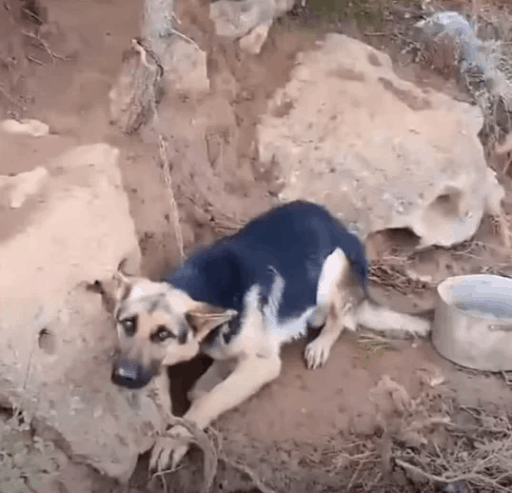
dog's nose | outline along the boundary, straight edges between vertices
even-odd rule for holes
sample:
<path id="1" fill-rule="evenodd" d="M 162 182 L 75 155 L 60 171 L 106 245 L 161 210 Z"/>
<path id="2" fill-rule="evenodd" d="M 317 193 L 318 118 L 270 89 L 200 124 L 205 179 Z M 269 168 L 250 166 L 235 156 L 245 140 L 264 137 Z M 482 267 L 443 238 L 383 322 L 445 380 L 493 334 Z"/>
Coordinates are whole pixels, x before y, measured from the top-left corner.
<path id="1" fill-rule="evenodd" d="M 122 359 L 118 364 L 114 366 L 112 377 L 112 381 L 117 385 L 131 389 L 138 389 L 142 388 L 148 384 L 153 376 L 151 372 L 140 363 L 134 360 Z"/>

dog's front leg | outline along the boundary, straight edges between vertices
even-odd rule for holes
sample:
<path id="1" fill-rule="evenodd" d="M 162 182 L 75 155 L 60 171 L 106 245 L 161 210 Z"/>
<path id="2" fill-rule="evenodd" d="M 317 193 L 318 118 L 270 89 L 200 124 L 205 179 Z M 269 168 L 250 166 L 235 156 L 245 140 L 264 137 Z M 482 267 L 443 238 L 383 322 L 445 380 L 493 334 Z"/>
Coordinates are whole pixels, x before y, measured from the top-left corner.
<path id="1" fill-rule="evenodd" d="M 170 391 L 170 381 L 166 367 L 164 367 L 162 373 L 153 380 L 153 392 L 154 400 L 163 421 L 163 427 L 162 432 L 165 434 L 157 436 L 155 443 L 151 452 L 150 463 L 150 471 L 156 468 L 158 460 L 162 455 L 163 451 L 172 450 L 180 445 L 175 438 L 168 436 L 166 432 L 168 428 L 172 423 L 173 414 L 172 411 L 172 401 Z M 163 469 L 159 468 L 160 472 Z"/>
<path id="2" fill-rule="evenodd" d="M 164 421 L 164 429 L 171 421 L 173 415 L 172 406 L 172 402 L 170 392 L 170 381 L 168 376 L 167 367 L 164 367 L 161 374 L 153 379 L 153 391 L 155 403 Z"/>
<path id="3" fill-rule="evenodd" d="M 217 385 L 209 392 L 197 398 L 193 403 L 183 418 L 192 421 L 201 429 L 207 428 L 211 422 L 224 413 L 236 407 L 253 395 L 266 384 L 278 377 L 281 367 L 281 360 L 277 353 L 267 357 L 250 356 L 239 360 L 233 372 L 223 381 Z M 191 436 L 187 430 L 178 425 L 169 430 L 175 441 L 157 451 L 152 459 L 150 467 L 153 469 L 164 470 L 172 456 L 172 468 L 176 467 L 188 450 Z"/>
<path id="4" fill-rule="evenodd" d="M 274 353 L 268 356 L 260 357 L 255 355 L 247 356 L 239 360 L 232 373 L 223 381 L 217 385 L 209 392 L 195 400 L 184 417 L 194 422 L 199 428 L 204 429 L 214 420 L 222 414 L 236 407 L 253 395 L 263 386 L 277 378 L 281 369 L 281 360 L 279 354 Z"/>
<path id="5" fill-rule="evenodd" d="M 226 378 L 233 369 L 233 361 L 229 360 L 228 361 L 222 360 L 214 360 L 212 364 L 208 369 L 197 381 L 187 395 L 188 399 L 192 402 L 209 392 Z"/>

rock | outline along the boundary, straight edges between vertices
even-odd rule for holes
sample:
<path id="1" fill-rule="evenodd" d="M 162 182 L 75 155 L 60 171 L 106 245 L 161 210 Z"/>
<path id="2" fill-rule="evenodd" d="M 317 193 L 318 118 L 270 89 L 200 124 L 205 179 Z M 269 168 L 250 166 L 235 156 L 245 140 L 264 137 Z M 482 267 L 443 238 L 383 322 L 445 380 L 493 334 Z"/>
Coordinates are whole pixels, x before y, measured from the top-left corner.
<path id="1" fill-rule="evenodd" d="M 484 213 L 499 214 L 504 192 L 493 172 L 487 167 L 482 146 L 477 135 L 482 126 L 483 118 L 479 109 L 454 100 L 440 93 L 420 88 L 399 78 L 394 72 L 390 57 L 361 42 L 343 35 L 329 34 L 318 50 L 301 54 L 288 84 L 276 93 L 257 128 L 260 159 L 265 163 L 277 162 L 280 167 L 284 187 L 280 195 L 281 201 L 304 198 L 322 203 L 363 237 L 373 232 L 391 228 L 409 228 L 420 237 L 420 246 L 436 245 L 447 246 L 464 241 L 476 232 Z"/>
<path id="2" fill-rule="evenodd" d="M 486 41 L 479 39 L 477 31 L 466 19 L 456 12 L 436 12 L 431 16 L 416 23 L 415 30 L 418 41 L 424 45 L 424 49 L 430 56 L 432 66 L 451 75 L 455 76 L 460 90 L 468 92 L 481 107 L 485 118 L 485 130 L 482 137 L 495 137 L 499 130 L 506 135 L 512 131 L 512 127 L 510 122 L 512 114 L 512 84 L 504 71 L 508 65 L 509 49 L 506 44 L 493 39 Z"/>
<path id="3" fill-rule="evenodd" d="M 11 119 L 7 119 L 0 123 L 0 129 L 7 133 L 18 134 L 23 134 L 30 135 L 34 137 L 38 137 L 45 136 L 49 134 L 49 126 L 46 124 L 34 119 L 23 119 L 19 121 Z"/>
<path id="4" fill-rule="evenodd" d="M 209 91 L 210 83 L 207 72 L 207 55 L 193 42 L 187 41 L 175 35 L 158 42 L 161 53 L 158 64 L 145 46 L 132 41 L 132 46 L 124 52 L 122 67 L 116 79 L 109 92 L 109 109 L 110 123 L 117 126 L 123 133 L 132 134 L 138 130 L 155 116 L 154 112 L 167 88 L 169 92 L 191 97 L 201 97 Z"/>
<path id="5" fill-rule="evenodd" d="M 132 41 L 132 46 L 123 53 L 122 66 L 117 78 L 109 91 L 109 109 L 110 123 L 117 126 L 120 131 L 127 134 L 133 134 L 153 116 L 155 107 L 162 93 L 162 68 L 142 45 Z"/>
<path id="6" fill-rule="evenodd" d="M 294 0 L 219 0 L 210 4 L 210 17 L 214 23 L 216 34 L 233 40 L 243 37 L 256 27 L 269 22 L 293 8 Z"/>
<path id="7" fill-rule="evenodd" d="M 239 41 L 240 48 L 249 53 L 255 55 L 259 54 L 263 45 L 267 39 L 268 33 L 273 21 L 272 19 L 271 19 L 257 26 L 253 29 Z"/>
<path id="8" fill-rule="evenodd" d="M 176 1 L 172 0 L 154 0 L 144 3 L 144 19 L 142 27 L 144 42 L 158 58 L 162 66 L 165 78 L 172 92 L 176 92 L 188 96 L 201 96 L 208 92 L 210 87 L 206 63 L 207 57 L 206 53 L 200 49 L 197 43 L 175 29 L 174 21 L 180 23 L 174 15 Z M 200 14 L 196 9 L 192 9 L 193 24 L 199 21 Z M 147 53 L 146 59 L 153 58 Z"/>
<path id="9" fill-rule="evenodd" d="M 14 209 L 21 207 L 28 198 L 40 192 L 48 176 L 46 168 L 39 166 L 31 171 L 23 172 L 13 176 L 0 176 L 0 207 L 5 203 L 10 207 Z"/>
<path id="10" fill-rule="evenodd" d="M 87 286 L 95 281 L 110 278 L 122 259 L 128 258 L 129 270 L 138 270 L 140 254 L 134 227 L 117 162 L 119 150 L 104 143 L 72 148 L 45 164 L 48 174 L 45 185 L 39 192 L 36 204 L 2 212 L 0 219 L 1 238 L 0 245 L 0 404 L 20 406 L 38 425 L 54 435 L 74 459 L 90 465 L 106 475 L 126 481 L 132 473 L 139 454 L 149 449 L 153 443 L 152 432 L 162 424 L 152 400 L 141 395 L 139 411 L 132 410 L 124 394 L 110 382 L 111 356 L 117 342 L 113 320 L 104 308 L 99 294 L 90 291 Z M 15 230 L 8 230 L 9 224 L 16 224 Z"/>
<path id="11" fill-rule="evenodd" d="M 207 71 L 207 55 L 194 43 L 185 40 L 177 36 L 173 36 L 172 44 L 166 52 L 161 61 L 164 69 L 164 74 L 173 92 L 191 96 L 200 96 L 208 92 L 210 88 L 210 84 Z"/>

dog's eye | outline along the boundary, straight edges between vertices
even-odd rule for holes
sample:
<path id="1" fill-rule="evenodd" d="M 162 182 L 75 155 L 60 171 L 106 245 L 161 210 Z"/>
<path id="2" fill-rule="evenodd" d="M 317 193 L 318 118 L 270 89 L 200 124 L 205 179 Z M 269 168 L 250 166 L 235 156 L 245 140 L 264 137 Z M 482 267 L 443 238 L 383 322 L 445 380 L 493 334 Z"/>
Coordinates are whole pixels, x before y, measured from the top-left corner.
<path id="1" fill-rule="evenodd" d="M 125 332 L 128 336 L 131 336 L 135 334 L 137 327 L 137 317 L 135 316 L 120 321 L 119 323 L 122 325 Z"/>
<path id="2" fill-rule="evenodd" d="M 156 333 L 155 331 L 153 340 L 162 342 L 169 338 L 174 337 L 176 336 L 171 332 L 164 326 L 163 325 L 158 327 Z"/>

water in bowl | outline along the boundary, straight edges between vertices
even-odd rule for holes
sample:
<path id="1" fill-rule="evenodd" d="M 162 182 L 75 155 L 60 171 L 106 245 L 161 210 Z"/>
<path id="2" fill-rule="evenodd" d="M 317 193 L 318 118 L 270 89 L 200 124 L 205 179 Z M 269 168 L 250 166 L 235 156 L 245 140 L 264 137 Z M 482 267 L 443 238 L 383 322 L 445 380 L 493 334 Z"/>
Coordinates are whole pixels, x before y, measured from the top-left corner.
<path id="1" fill-rule="evenodd" d="M 463 312 L 467 316 L 489 319 L 512 319 L 512 305 L 502 300 L 465 300 L 455 302 L 453 306 L 457 309 Z"/>

